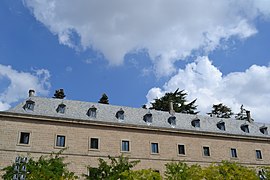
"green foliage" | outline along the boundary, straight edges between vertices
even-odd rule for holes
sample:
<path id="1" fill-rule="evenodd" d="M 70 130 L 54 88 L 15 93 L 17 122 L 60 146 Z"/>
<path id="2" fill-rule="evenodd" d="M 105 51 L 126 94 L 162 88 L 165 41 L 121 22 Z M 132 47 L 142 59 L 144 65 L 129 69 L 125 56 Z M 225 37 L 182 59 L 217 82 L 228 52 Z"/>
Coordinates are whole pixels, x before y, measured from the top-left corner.
<path id="1" fill-rule="evenodd" d="M 212 117 L 214 115 L 219 118 L 230 118 L 233 113 L 231 109 L 225 105 L 224 106 L 221 102 L 220 104 L 213 105 L 212 110 L 210 113 L 206 113 L 208 114 Z"/>
<path id="2" fill-rule="evenodd" d="M 122 155 L 117 158 L 116 158 L 109 156 L 108 157 L 110 161 L 109 165 L 105 160 L 104 160 L 100 158 L 99 161 L 99 167 L 95 168 L 96 167 L 88 167 L 89 173 L 89 175 L 84 174 L 83 176 L 90 180 L 102 179 L 105 180 L 116 180 L 123 177 L 122 173 L 126 171 L 130 171 L 135 165 L 139 163 L 139 161 L 129 161 L 129 158 Z"/>
<path id="3" fill-rule="evenodd" d="M 152 109 L 164 111 L 169 111 L 169 105 L 172 100 L 173 104 L 173 108 L 175 112 L 191 114 L 196 114 L 199 112 L 196 112 L 197 106 L 195 105 L 196 99 L 189 103 L 188 104 L 186 99 L 187 93 L 184 92 L 184 90 L 181 91 L 180 92 L 178 88 L 175 92 L 166 93 L 163 97 L 155 99 L 153 103 L 151 103 L 152 105 Z"/>
<path id="4" fill-rule="evenodd" d="M 64 90 L 62 89 L 58 89 L 60 90 L 56 90 L 53 98 L 62 99 L 66 98 L 65 97 Z"/>
<path id="5" fill-rule="evenodd" d="M 108 96 L 104 93 L 103 92 L 102 96 L 98 102 L 98 103 L 105 104 L 109 104 Z"/>
<path id="6" fill-rule="evenodd" d="M 73 174 L 75 173 L 67 171 L 67 164 L 62 161 L 64 161 L 64 157 L 60 157 L 60 154 L 63 152 L 61 151 L 55 154 L 51 154 L 49 157 L 43 156 L 42 156 L 36 161 L 32 158 L 29 159 L 28 163 L 26 163 L 27 177 L 26 175 L 27 180 L 53 180 L 57 179 L 62 180 L 70 180 L 77 179 L 79 178 Z M 13 165 L 4 168 L 3 171 L 5 171 L 5 174 L 1 177 L 5 180 L 11 180 L 15 172 L 14 171 L 15 163 L 11 164 Z"/>
<path id="7" fill-rule="evenodd" d="M 125 171 L 121 174 L 123 179 L 130 180 L 162 180 L 162 179 L 161 175 L 157 172 L 154 171 L 150 169 L 141 169 L 143 170 L 130 171 L 132 170 L 128 171 Z"/>
<path id="8" fill-rule="evenodd" d="M 222 161 L 222 163 L 218 164 L 213 164 L 203 170 L 204 178 L 204 179 L 209 180 L 258 180 L 258 177 L 255 170 L 247 167 L 245 166 L 239 165 L 239 164 L 234 162 Z"/>
<path id="9" fill-rule="evenodd" d="M 183 162 L 172 162 L 165 164 L 166 168 L 165 174 L 165 178 L 168 180 L 198 180 L 203 179 L 201 166 L 197 165 L 193 165 L 189 166 L 185 163 Z"/>

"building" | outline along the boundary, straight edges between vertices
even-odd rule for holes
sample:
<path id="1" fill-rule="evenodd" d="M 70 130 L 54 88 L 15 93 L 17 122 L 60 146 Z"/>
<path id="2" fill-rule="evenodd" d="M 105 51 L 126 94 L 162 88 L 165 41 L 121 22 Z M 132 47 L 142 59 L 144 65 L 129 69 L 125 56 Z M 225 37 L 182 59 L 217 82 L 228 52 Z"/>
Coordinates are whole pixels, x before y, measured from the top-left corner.
<path id="1" fill-rule="evenodd" d="M 53 98 L 36 97 L 31 90 L 28 98 L 13 108 L 7 111 L 0 112 L 0 168 L 10 165 L 18 155 L 25 155 L 29 153 L 33 157 L 37 157 L 59 151 L 61 149 L 67 147 L 69 148 L 63 152 L 67 157 L 67 162 L 70 162 L 69 169 L 79 175 L 87 172 L 86 166 L 90 165 L 93 166 L 98 166 L 98 158 L 105 158 L 109 155 L 116 156 L 123 154 L 131 159 L 138 159 L 141 161 L 136 167 L 137 169 L 148 168 L 164 172 L 165 164 L 172 161 L 182 160 L 188 163 L 197 163 L 204 166 L 214 162 L 220 162 L 223 160 L 228 160 L 235 161 L 248 166 L 253 166 L 270 165 L 270 136 L 268 132 L 269 125 L 253 122 L 231 119 L 225 119 L 203 116 L 151 110 L 140 108 L 133 108 L 95 103 Z"/>

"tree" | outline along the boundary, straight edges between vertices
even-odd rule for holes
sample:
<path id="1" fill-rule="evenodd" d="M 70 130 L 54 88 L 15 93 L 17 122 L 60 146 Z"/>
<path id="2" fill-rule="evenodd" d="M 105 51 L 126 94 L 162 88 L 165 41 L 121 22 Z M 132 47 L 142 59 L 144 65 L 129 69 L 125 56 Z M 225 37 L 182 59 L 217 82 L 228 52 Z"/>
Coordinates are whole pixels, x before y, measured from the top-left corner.
<path id="1" fill-rule="evenodd" d="M 186 99 L 187 93 L 184 92 L 184 90 L 179 91 L 179 89 L 176 90 L 176 91 L 172 93 L 173 92 L 165 93 L 165 95 L 163 97 L 155 99 L 153 103 L 151 103 L 152 105 L 151 109 L 159 110 L 164 111 L 168 111 L 170 110 L 169 105 L 171 101 L 173 104 L 173 108 L 175 112 L 191 114 L 196 114 L 199 112 L 196 112 L 197 107 L 195 104 L 195 103 L 197 99 L 194 100 L 189 103 L 188 104 Z"/>
<path id="2" fill-rule="evenodd" d="M 62 89 L 58 89 L 60 90 L 56 90 L 53 98 L 64 99 L 65 97 L 64 90 Z"/>
<path id="3" fill-rule="evenodd" d="M 98 102 L 98 103 L 105 104 L 109 104 L 108 96 L 104 93 L 103 92 L 102 96 Z"/>
<path id="4" fill-rule="evenodd" d="M 45 156 L 41 156 L 36 162 L 33 158 L 29 158 L 28 162 L 25 164 L 27 173 L 26 179 L 29 180 L 37 180 L 37 179 L 41 180 L 56 179 L 69 180 L 78 179 L 78 177 L 72 172 L 68 171 L 67 167 L 67 163 L 64 163 L 64 157 L 60 157 L 60 154 L 64 151 L 62 150 L 55 154 L 51 154 L 49 157 Z M 5 171 L 5 174 L 1 177 L 5 180 L 9 180 L 13 178 L 14 172 L 15 174 L 14 169 L 16 165 L 14 162 L 13 164 L 9 166 L 4 168 L 3 171 Z"/>
<path id="5" fill-rule="evenodd" d="M 223 161 L 219 164 L 213 164 L 203 170 L 204 178 L 204 179 L 209 180 L 217 180 L 215 179 L 224 180 L 236 180 L 234 179 L 243 180 L 256 180 L 259 178 L 258 177 L 255 170 L 247 167 L 245 166 L 240 165 L 237 163 L 235 162 Z"/>
<path id="6" fill-rule="evenodd" d="M 122 178 L 124 179 L 131 180 L 162 180 L 162 179 L 161 175 L 157 172 L 154 171 L 150 169 L 144 169 L 140 170 L 133 171 L 133 170 L 128 171 L 124 171 L 122 174 Z"/>
<path id="7" fill-rule="evenodd" d="M 210 113 L 206 113 L 212 117 L 214 115 L 219 118 L 230 118 L 233 113 L 230 108 L 225 105 L 224 106 L 221 102 L 220 104 L 213 104 L 212 111 Z"/>
<path id="8" fill-rule="evenodd" d="M 181 162 L 172 162 L 165 164 L 166 168 L 165 173 L 165 178 L 168 180 L 199 180 L 203 179 L 202 170 L 202 168 L 198 165 L 193 165 L 189 166 L 185 163 L 180 161 Z"/>
<path id="9" fill-rule="evenodd" d="M 107 163 L 104 159 L 100 158 L 99 161 L 99 165 L 97 168 L 95 167 L 88 166 L 89 173 L 88 175 L 84 174 L 83 176 L 87 178 L 85 179 L 92 180 L 100 179 L 107 180 L 112 180 L 123 179 L 123 175 L 122 173 L 126 171 L 130 171 L 135 165 L 139 163 L 139 161 L 129 161 L 128 157 L 125 157 L 122 155 L 117 158 L 116 158 L 109 156 L 108 157 L 110 161 L 110 163 Z"/>

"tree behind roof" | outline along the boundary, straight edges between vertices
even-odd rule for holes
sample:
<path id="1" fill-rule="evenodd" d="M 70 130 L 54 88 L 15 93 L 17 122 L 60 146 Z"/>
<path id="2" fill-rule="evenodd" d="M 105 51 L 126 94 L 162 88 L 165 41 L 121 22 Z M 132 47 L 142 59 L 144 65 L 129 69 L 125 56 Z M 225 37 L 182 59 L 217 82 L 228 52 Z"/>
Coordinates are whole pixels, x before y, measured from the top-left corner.
<path id="1" fill-rule="evenodd" d="M 197 110 L 197 105 L 195 105 L 195 103 L 197 99 L 194 100 L 189 103 L 188 104 L 186 99 L 187 93 L 184 92 L 184 90 L 179 91 L 179 89 L 178 89 L 174 92 L 165 93 L 165 95 L 164 96 L 160 98 L 154 99 L 154 101 L 152 104 L 151 102 L 152 106 L 150 109 L 152 109 L 164 111 L 169 111 L 169 105 L 172 100 L 173 104 L 173 108 L 175 112 L 182 113 L 192 114 L 196 114 L 199 113 L 195 110 Z"/>
<path id="2" fill-rule="evenodd" d="M 105 104 L 109 104 L 109 100 L 107 95 L 104 93 L 103 92 L 102 96 L 98 102 L 98 103 Z"/>
<path id="3" fill-rule="evenodd" d="M 230 118 L 233 113 L 231 110 L 231 108 L 227 107 L 228 106 L 222 104 L 223 103 L 218 104 L 213 104 L 212 111 L 210 113 L 206 113 L 212 117 L 213 116 L 215 116 L 219 118 Z"/>

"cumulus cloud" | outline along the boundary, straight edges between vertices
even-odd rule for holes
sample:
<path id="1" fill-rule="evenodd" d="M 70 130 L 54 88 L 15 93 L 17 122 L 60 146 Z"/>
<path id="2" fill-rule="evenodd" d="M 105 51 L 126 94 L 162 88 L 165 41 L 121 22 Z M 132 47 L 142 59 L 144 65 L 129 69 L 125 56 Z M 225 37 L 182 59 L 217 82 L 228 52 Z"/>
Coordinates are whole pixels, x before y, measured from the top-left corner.
<path id="1" fill-rule="evenodd" d="M 198 110 L 203 114 L 211 111 L 213 104 L 222 103 L 232 108 L 233 112 L 238 113 L 242 104 L 244 105 L 244 108 L 250 110 L 255 121 L 264 122 L 269 122 L 269 118 L 270 114 L 269 110 L 270 104 L 270 66 L 263 66 L 253 65 L 244 72 L 233 72 L 223 76 L 219 69 L 212 64 L 208 57 L 204 56 L 205 57 L 198 57 L 196 61 L 186 65 L 185 69 L 179 69 L 178 73 L 174 76 L 161 88 L 155 87 L 149 90 L 148 95 L 147 93 L 148 104 L 155 98 L 164 96 L 165 92 L 174 92 L 177 88 L 186 90 L 188 94 L 187 99 L 190 101 L 197 98 Z"/>
<path id="2" fill-rule="evenodd" d="M 9 108 L 10 108 L 11 104 L 27 97 L 29 95 L 27 94 L 29 89 L 33 89 L 40 95 L 46 95 L 49 93 L 50 83 L 49 81 L 50 75 L 49 71 L 45 69 L 41 69 L 33 70 L 33 73 L 24 72 L 20 72 L 15 70 L 10 66 L 0 65 L 0 80 L 6 78 L 9 82 L 7 86 L 8 87 L 2 87 L 0 88 L 4 91 L 0 92 L 0 110 L 5 110 Z"/>
<path id="3" fill-rule="evenodd" d="M 141 49 L 146 49 L 154 64 L 155 71 L 157 76 L 169 75 L 176 71 L 174 64 L 178 60 L 183 59 L 190 55 L 193 50 L 202 50 L 206 53 L 222 46 L 222 43 L 232 37 L 236 37 L 242 40 L 258 32 L 251 22 L 258 17 L 269 17 L 270 13 L 270 1 L 264 0 L 240 0 L 236 1 L 224 0 L 181 0 L 183 1 L 175 0 L 166 1 L 156 0 L 135 0 L 137 1 L 123 0 L 106 1 L 102 0 L 97 1 L 91 0 L 49 0 L 45 1 L 31 0 L 23 0 L 24 4 L 31 10 L 36 19 L 44 24 L 53 33 L 58 36 L 59 42 L 76 49 L 80 46 L 83 49 L 92 48 L 103 54 L 110 64 L 117 65 L 122 64 L 126 54 L 130 52 L 135 52 Z"/>

